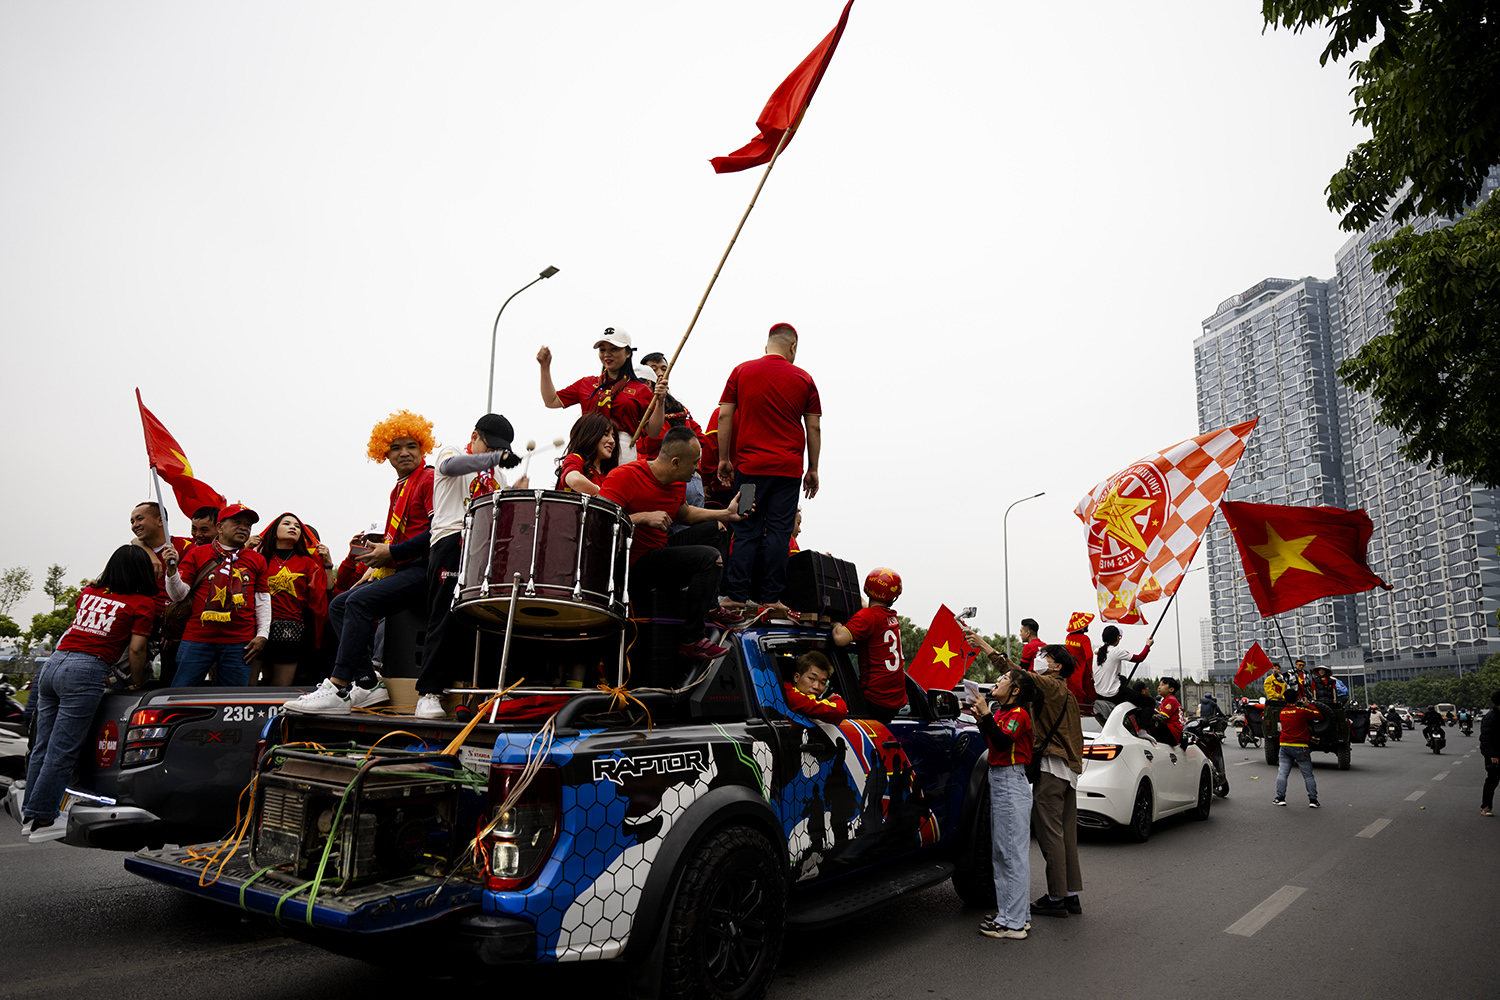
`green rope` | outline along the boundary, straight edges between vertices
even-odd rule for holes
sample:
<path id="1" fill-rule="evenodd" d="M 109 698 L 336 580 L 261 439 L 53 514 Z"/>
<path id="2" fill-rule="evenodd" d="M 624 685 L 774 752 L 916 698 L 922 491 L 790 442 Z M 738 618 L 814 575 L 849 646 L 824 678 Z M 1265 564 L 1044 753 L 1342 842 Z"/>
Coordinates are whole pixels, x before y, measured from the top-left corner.
<path id="1" fill-rule="evenodd" d="M 245 901 L 246 890 L 256 881 L 268 872 L 274 869 L 276 865 L 268 865 L 258 871 L 242 885 L 239 891 L 239 907 L 248 912 L 248 908 Z"/>

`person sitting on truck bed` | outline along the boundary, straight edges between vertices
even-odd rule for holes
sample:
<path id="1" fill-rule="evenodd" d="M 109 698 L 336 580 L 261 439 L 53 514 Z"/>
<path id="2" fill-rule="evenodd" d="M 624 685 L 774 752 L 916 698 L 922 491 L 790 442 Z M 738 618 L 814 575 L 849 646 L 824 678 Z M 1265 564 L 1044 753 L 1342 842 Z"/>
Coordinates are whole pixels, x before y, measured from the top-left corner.
<path id="1" fill-rule="evenodd" d="M 907 705 L 906 678 L 900 641 L 900 624 L 891 607 L 902 591 L 901 577 L 894 570 L 880 566 L 867 575 L 863 588 L 870 605 L 852 615 L 847 624 L 833 623 L 832 638 L 836 647 L 858 642 L 860 684 L 870 715 L 882 721 L 889 721 Z"/>
<path id="2" fill-rule="evenodd" d="M 641 602 L 655 590 L 658 603 L 654 613 L 657 617 L 681 619 L 678 652 L 686 659 L 714 659 L 728 651 L 704 637 L 705 620 L 720 625 L 738 624 L 738 615 L 726 615 L 714 606 L 721 565 L 720 552 L 712 546 L 668 543 L 667 528 L 674 523 L 694 524 L 714 520 L 732 522 L 740 520 L 737 496 L 725 510 L 710 510 L 685 503 L 685 485 L 696 470 L 702 449 L 691 429 L 676 426 L 667 432 L 657 456 L 650 460 L 640 459 L 613 469 L 604 480 L 599 495 L 622 506 L 633 525 L 629 587 L 632 601 Z"/>
<path id="3" fill-rule="evenodd" d="M 177 652 L 177 670 L 170 684 L 175 687 L 202 685 L 212 670 L 219 686 L 243 686 L 249 683 L 250 662 L 258 656 L 267 641 L 273 613 L 265 559 L 258 552 L 245 548 L 253 526 L 259 519 L 256 512 L 236 503 L 219 512 L 219 539 L 212 545 L 191 547 L 178 563 L 169 549 L 166 581 L 169 595 L 175 602 L 191 598 L 191 612 Z"/>
<path id="4" fill-rule="evenodd" d="M 785 694 L 789 710 L 820 721 L 839 722 L 848 717 L 847 706 L 837 694 L 827 692 L 827 687 L 833 672 L 832 664 L 825 654 L 814 650 L 797 657 L 793 681 L 784 682 Z"/>

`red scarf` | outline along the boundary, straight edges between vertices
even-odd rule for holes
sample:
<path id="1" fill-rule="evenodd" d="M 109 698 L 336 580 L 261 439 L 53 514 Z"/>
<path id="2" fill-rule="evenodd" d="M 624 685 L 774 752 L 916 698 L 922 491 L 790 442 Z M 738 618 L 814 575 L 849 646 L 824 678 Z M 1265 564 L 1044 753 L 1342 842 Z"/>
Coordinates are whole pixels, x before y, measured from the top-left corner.
<path id="1" fill-rule="evenodd" d="M 224 556 L 223 560 L 207 578 L 210 588 L 203 610 L 200 614 L 200 621 L 227 623 L 232 620 L 233 611 L 245 604 L 244 587 L 241 572 L 233 566 L 244 549 L 225 550 L 217 541 L 213 545 Z"/>

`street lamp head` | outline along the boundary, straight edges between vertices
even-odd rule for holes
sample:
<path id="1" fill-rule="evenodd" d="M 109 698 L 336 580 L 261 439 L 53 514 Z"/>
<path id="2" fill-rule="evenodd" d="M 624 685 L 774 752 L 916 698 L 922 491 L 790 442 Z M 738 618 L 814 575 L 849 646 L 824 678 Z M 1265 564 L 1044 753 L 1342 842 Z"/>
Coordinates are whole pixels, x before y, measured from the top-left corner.
<path id="1" fill-rule="evenodd" d="M 540 278 L 549 278 L 559 272 L 558 268 L 550 265 L 540 272 Z"/>

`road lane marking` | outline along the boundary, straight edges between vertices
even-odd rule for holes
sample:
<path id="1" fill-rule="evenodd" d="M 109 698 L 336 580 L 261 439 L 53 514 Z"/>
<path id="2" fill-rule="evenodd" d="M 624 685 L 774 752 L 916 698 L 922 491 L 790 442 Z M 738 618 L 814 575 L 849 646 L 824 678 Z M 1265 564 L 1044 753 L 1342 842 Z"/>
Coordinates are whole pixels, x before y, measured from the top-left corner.
<path id="1" fill-rule="evenodd" d="M 1424 789 L 1419 789 L 1406 797 L 1405 801 L 1415 801 L 1424 795 L 1426 790 Z"/>
<path id="2" fill-rule="evenodd" d="M 1245 766 L 1249 764 L 1257 763 L 1257 761 L 1245 761 L 1234 764 L 1233 766 Z"/>
<path id="3" fill-rule="evenodd" d="M 1229 927 L 1224 932 L 1247 937 L 1252 936 L 1289 906 L 1307 890 L 1303 887 L 1291 886 L 1284 886 L 1267 899 Z"/>
<path id="4" fill-rule="evenodd" d="M 1443 780 L 1452 772 L 1446 771 L 1438 774 L 1434 776 L 1433 781 L 1438 781 Z"/>
<path id="5" fill-rule="evenodd" d="M 13 850 L 23 848 L 29 848 L 32 846 L 29 841 L 17 844 L 0 845 L 0 851 L 7 850 Z"/>
<path id="6" fill-rule="evenodd" d="M 1355 835 L 1358 837 L 1365 838 L 1372 838 L 1392 822 L 1387 818 L 1382 818 L 1377 820 Z"/>

